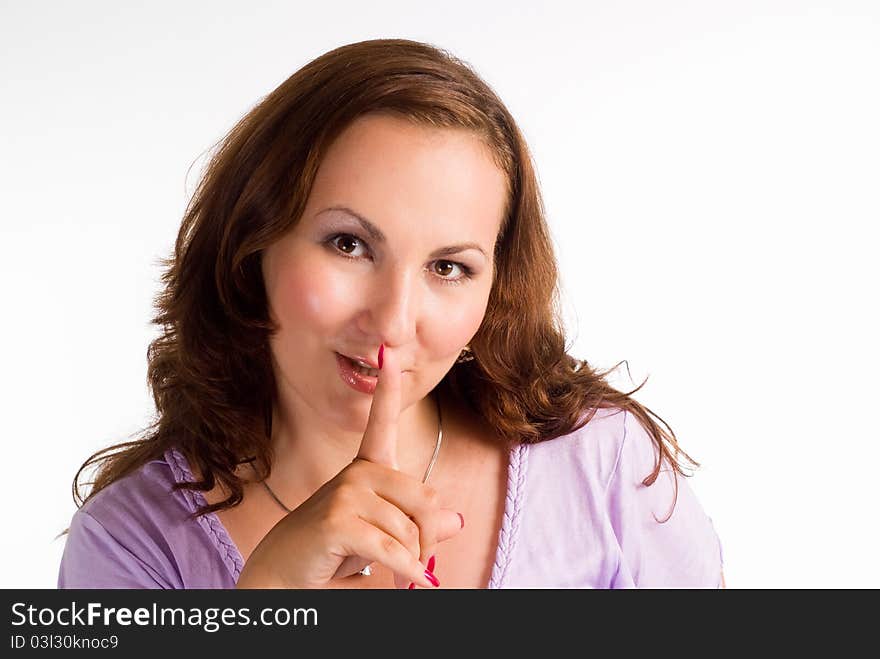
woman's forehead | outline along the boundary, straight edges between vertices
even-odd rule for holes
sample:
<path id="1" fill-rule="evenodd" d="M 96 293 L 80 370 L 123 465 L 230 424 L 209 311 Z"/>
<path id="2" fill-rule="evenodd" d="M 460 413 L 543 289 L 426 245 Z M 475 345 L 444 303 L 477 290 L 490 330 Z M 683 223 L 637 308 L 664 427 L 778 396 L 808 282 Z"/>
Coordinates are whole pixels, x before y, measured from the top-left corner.
<path id="1" fill-rule="evenodd" d="M 343 211 L 325 211 L 329 208 L 348 208 L 377 227 L 400 228 L 410 223 L 423 228 L 433 227 L 441 234 L 445 227 L 459 234 L 463 228 L 493 242 L 506 204 L 507 190 L 506 174 L 496 166 L 488 148 L 476 134 L 466 130 L 424 127 L 395 117 L 367 116 L 356 121 L 337 138 L 325 154 L 314 181 L 306 213 L 336 218 L 352 215 Z"/>

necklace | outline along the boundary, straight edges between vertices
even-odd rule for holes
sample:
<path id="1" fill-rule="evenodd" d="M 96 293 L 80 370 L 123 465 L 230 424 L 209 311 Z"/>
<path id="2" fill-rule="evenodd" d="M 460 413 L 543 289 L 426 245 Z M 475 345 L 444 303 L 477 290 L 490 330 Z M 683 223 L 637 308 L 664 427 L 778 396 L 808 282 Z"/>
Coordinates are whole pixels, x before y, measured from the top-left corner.
<path id="1" fill-rule="evenodd" d="M 443 433 L 442 428 L 441 408 L 438 401 L 437 405 L 438 421 L 438 433 L 433 453 L 421 482 L 426 483 L 429 477 L 437 459 L 441 445 Z M 282 509 L 287 513 L 293 512 L 279 498 L 270 487 L 267 481 L 263 480 L 262 482 L 267 492 Z M 368 565 L 358 572 L 364 576 L 368 576 L 372 573 L 369 565 Z"/>

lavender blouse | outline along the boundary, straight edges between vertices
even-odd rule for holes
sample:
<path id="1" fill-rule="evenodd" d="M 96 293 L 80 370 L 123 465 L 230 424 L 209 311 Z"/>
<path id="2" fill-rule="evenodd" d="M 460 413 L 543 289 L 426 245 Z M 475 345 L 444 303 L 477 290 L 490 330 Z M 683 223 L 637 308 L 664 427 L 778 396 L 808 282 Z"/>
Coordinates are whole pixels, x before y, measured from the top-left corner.
<path id="1" fill-rule="evenodd" d="M 640 483 L 654 468 L 657 449 L 636 417 L 621 409 L 599 410 L 587 426 L 567 435 L 533 445 L 518 445 L 510 454 L 505 510 L 489 588 L 718 588 L 723 560 L 720 539 L 685 478 L 677 475 L 678 493 L 673 515 L 666 521 L 674 496 L 673 472 L 666 465 L 650 488 Z M 189 490 L 170 491 L 173 483 L 193 479 L 185 457 L 172 448 L 159 458 L 101 491 L 73 514 L 59 571 L 58 588 L 234 588 L 243 566 L 242 556 L 217 516 L 213 513 L 191 520 L 186 516 L 205 503 L 202 493 Z"/>

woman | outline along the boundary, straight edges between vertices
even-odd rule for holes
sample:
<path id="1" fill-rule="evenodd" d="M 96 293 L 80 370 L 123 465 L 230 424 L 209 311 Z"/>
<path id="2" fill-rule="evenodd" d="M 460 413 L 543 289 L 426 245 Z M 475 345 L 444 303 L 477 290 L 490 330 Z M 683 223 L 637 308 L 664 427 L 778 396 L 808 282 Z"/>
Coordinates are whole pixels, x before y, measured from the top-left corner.
<path id="1" fill-rule="evenodd" d="M 716 586 L 722 582 L 720 545 L 709 519 L 682 478 L 681 458 L 695 464 L 634 399 L 606 384 L 603 374 L 567 355 L 556 305 L 556 264 L 527 147 L 513 119 L 491 89 L 464 63 L 429 45 L 403 40 L 375 40 L 343 46 L 314 60 L 273 91 L 230 132 L 210 164 L 184 218 L 155 319 L 164 332 L 149 348 L 149 377 L 159 417 L 143 438 L 91 455 L 74 478 L 74 496 L 83 468 L 101 461 L 93 489 L 73 518 L 59 576 L 59 587 L 260 588 L 392 588 Z"/>

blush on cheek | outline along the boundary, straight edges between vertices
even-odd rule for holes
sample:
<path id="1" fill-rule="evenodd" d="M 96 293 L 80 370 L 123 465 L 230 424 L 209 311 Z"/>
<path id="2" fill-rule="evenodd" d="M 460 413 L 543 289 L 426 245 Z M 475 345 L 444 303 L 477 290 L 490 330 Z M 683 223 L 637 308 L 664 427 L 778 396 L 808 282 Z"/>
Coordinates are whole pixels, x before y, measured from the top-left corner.
<path id="1" fill-rule="evenodd" d="M 454 310 L 447 310 L 433 325 L 438 331 L 432 332 L 433 344 L 437 353 L 457 356 L 462 347 L 467 343 L 476 332 L 480 325 L 484 316 L 484 307 L 477 305 L 465 307 L 460 307 Z"/>
<path id="2" fill-rule="evenodd" d="M 311 325 L 321 319 L 327 307 L 325 294 L 319 285 L 312 285 L 307 278 L 299 278 L 292 281 L 291 285 L 282 292 L 282 299 L 279 311 L 291 324 L 300 325 Z"/>
<path id="3" fill-rule="evenodd" d="M 332 276 L 332 273 L 322 272 L 313 269 L 307 273 L 300 271 L 291 273 L 286 279 L 289 283 L 280 293 L 280 304 L 277 309 L 281 316 L 288 320 L 288 324 L 311 328 L 314 332 L 334 327 L 345 313 L 352 308 L 353 284 L 350 280 Z"/>
<path id="4" fill-rule="evenodd" d="M 323 299 L 319 291 L 312 289 L 307 289 L 303 295 L 303 309 L 308 316 L 315 317 L 320 316 L 324 308 Z"/>

